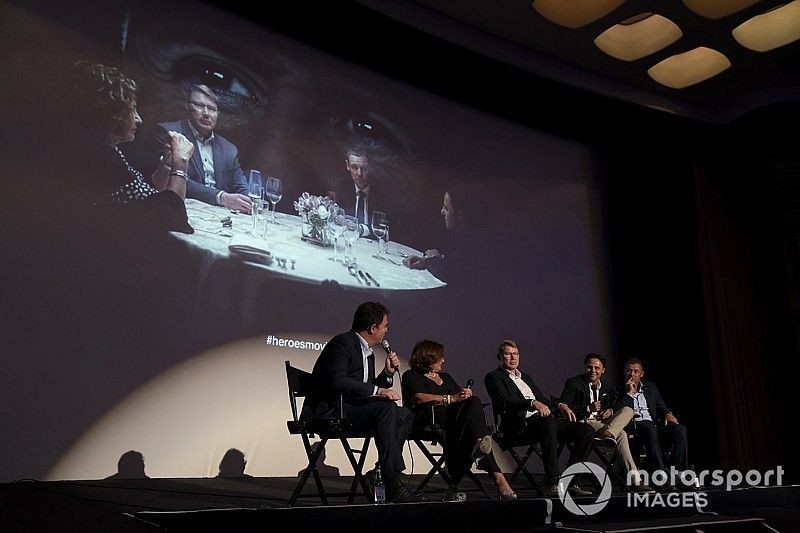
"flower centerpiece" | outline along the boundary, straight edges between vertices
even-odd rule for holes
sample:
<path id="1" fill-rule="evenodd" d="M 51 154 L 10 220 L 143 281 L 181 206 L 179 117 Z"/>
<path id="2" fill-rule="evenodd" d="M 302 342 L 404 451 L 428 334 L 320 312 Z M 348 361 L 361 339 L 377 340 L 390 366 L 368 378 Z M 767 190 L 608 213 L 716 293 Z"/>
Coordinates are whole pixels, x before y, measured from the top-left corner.
<path id="1" fill-rule="evenodd" d="M 330 246 L 331 242 L 330 233 L 327 227 L 327 222 L 331 215 L 333 207 L 338 207 L 336 203 L 330 198 L 326 196 L 317 196 L 311 195 L 306 191 L 294 203 L 294 207 L 301 218 L 301 236 L 302 240 L 323 246 Z"/>

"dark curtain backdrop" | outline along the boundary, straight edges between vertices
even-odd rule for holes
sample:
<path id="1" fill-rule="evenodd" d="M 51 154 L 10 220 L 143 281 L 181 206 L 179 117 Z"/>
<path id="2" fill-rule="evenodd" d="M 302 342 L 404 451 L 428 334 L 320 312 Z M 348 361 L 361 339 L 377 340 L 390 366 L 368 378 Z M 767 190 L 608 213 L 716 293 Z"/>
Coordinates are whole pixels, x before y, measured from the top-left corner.
<path id="1" fill-rule="evenodd" d="M 723 468 L 768 469 L 782 464 L 790 477 L 796 478 L 797 462 L 794 456 L 790 429 L 796 412 L 794 399 L 798 376 L 798 267 L 797 242 L 800 217 L 800 169 L 797 131 L 781 136 L 782 125 L 797 124 L 797 109 L 793 106 L 780 106 L 756 114 L 730 127 L 698 151 L 696 174 L 696 193 L 698 242 L 708 336 L 709 366 L 715 411 L 715 428 L 718 434 L 720 463 Z"/>

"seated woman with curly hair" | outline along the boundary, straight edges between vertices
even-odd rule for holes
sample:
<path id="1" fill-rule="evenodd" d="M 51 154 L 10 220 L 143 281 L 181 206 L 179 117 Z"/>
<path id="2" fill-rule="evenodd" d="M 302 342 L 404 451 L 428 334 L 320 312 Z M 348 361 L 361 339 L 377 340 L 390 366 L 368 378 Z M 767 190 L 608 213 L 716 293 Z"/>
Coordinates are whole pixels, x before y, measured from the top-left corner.
<path id="1" fill-rule="evenodd" d="M 70 176 L 71 193 L 80 203 L 105 210 L 100 216 L 126 213 L 141 229 L 172 230 L 193 233 L 192 228 L 188 225 L 184 203 L 188 164 L 194 149 L 193 143 L 179 133 L 169 132 L 164 148 L 171 170 L 163 165 L 147 182 L 140 171 L 131 166 L 118 145 L 134 140 L 137 128 L 143 123 L 137 109 L 136 82 L 114 67 L 80 61 L 74 65 L 72 73 L 72 100 L 70 104 L 71 122 L 78 130 L 69 151 L 66 171 Z"/>
<path id="2" fill-rule="evenodd" d="M 491 433 L 485 422 L 484 412 L 479 398 L 474 396 L 471 389 L 460 387 L 450 375 L 441 371 L 445 358 L 443 345 L 430 340 L 422 340 L 414 346 L 410 361 L 410 369 L 404 373 L 402 383 L 404 404 L 408 406 L 436 401 L 436 422 L 445 429 L 444 453 L 452 483 L 445 496 L 445 500 L 454 499 L 458 484 L 475 460 L 479 468 L 491 474 L 500 500 L 509 500 L 517 498 L 498 466 L 492 452 L 492 442 Z M 415 409 L 415 426 L 430 424 L 431 411 L 427 408 Z"/>

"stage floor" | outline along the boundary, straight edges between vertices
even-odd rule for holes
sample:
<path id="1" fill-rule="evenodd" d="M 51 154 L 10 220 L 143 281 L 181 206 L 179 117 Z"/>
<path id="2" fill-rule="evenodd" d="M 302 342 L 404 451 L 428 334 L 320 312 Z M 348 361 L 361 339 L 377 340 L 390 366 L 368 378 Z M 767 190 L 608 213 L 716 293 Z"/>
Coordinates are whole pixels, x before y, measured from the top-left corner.
<path id="1" fill-rule="evenodd" d="M 627 493 L 615 491 L 603 510 L 592 516 L 580 517 L 568 511 L 558 499 L 545 500 L 521 486 L 515 486 L 521 500 L 502 502 L 478 492 L 467 492 L 467 502 L 442 503 L 438 500 L 444 487 L 434 481 L 429 486 L 430 503 L 377 506 L 367 504 L 364 498 L 357 499 L 355 505 L 344 505 L 344 499 L 334 500 L 329 507 L 321 506 L 318 500 L 304 500 L 297 507 L 288 508 L 286 503 L 296 483 L 296 478 L 247 478 L 138 479 L 42 482 L 28 481 L 0 484 L 0 531 L 104 531 L 141 532 L 162 530 L 173 531 L 234 531 L 269 528 L 276 532 L 289 530 L 352 531 L 368 526 L 381 531 L 407 531 L 424 526 L 425 532 L 440 526 L 443 530 L 476 531 L 653 531 L 763 531 L 800 532 L 800 486 L 750 488 L 731 491 L 704 489 L 708 503 L 700 513 L 696 508 L 675 508 L 668 505 L 667 493 L 645 505 L 640 500 L 634 508 Z M 348 490 L 350 478 L 324 478 L 328 490 Z M 487 476 L 480 475 L 490 495 L 493 487 Z M 574 500 L 581 505 L 594 503 L 595 497 Z M 410 484 L 414 487 L 423 476 L 414 476 Z M 677 493 L 670 493 L 673 503 L 682 497 Z"/>

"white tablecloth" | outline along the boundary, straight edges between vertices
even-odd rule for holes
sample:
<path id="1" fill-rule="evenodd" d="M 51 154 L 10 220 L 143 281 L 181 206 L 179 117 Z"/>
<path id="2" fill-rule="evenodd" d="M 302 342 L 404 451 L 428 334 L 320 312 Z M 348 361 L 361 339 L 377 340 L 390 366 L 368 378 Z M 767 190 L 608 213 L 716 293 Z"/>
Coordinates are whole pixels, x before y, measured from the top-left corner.
<path id="1" fill-rule="evenodd" d="M 174 233 L 176 237 L 195 247 L 214 255 L 213 259 L 228 258 L 237 261 L 246 261 L 228 250 L 232 242 L 246 242 L 255 243 L 269 251 L 273 259 L 270 265 L 247 261 L 251 265 L 270 275 L 287 278 L 309 283 L 335 282 L 344 287 L 383 291 L 432 289 L 447 285 L 426 270 L 413 270 L 402 265 L 403 255 L 422 254 L 418 251 L 396 242 L 388 242 L 389 254 L 378 253 L 378 242 L 359 238 L 353 246 L 358 270 L 367 273 L 379 283 L 379 288 L 370 279 L 370 284 L 357 275 L 353 275 L 340 261 L 333 261 L 334 251 L 332 246 L 325 247 L 301 240 L 300 217 L 276 212 L 276 224 L 268 223 L 266 238 L 252 236 L 252 219 L 250 215 L 232 213 L 225 208 L 209 205 L 193 199 L 186 199 L 186 207 L 190 223 L 195 230 L 193 235 Z M 339 258 L 344 255 L 344 238 L 339 238 Z M 232 226 L 226 229 L 221 222 L 227 216 L 232 220 Z M 286 259 L 284 268 L 276 258 Z M 290 260 L 295 259 L 294 269 Z"/>

